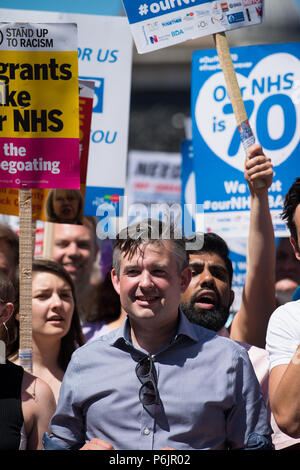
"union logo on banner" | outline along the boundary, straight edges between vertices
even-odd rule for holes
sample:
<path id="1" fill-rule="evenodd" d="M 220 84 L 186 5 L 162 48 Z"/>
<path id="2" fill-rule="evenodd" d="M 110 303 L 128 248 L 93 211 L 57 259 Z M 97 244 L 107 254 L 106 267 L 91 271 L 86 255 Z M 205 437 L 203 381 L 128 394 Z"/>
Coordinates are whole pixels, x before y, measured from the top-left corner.
<path id="1" fill-rule="evenodd" d="M 163 0 L 159 1 L 123 0 L 124 7 L 130 24 L 132 34 L 139 53 L 145 53 L 200 37 L 252 25 L 262 23 L 263 0 L 224 1 L 218 0 Z"/>

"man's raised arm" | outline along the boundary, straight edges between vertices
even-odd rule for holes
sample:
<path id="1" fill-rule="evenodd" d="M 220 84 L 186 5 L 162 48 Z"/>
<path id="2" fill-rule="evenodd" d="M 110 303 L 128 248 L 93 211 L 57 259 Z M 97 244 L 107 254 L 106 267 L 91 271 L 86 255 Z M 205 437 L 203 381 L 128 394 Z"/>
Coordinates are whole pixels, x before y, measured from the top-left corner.
<path id="1" fill-rule="evenodd" d="M 247 274 L 243 291 L 241 307 L 234 317 L 230 329 L 230 336 L 233 340 L 240 341 L 263 348 L 265 347 L 266 331 L 270 316 L 276 307 L 275 298 L 275 239 L 268 198 L 268 190 L 272 183 L 273 171 L 271 160 L 265 156 L 260 145 L 255 144 L 248 149 L 248 158 L 245 163 L 245 178 L 249 186 L 251 202 L 249 236 L 248 241 Z M 255 182 L 259 179 L 265 182 L 264 188 L 256 188 Z"/>

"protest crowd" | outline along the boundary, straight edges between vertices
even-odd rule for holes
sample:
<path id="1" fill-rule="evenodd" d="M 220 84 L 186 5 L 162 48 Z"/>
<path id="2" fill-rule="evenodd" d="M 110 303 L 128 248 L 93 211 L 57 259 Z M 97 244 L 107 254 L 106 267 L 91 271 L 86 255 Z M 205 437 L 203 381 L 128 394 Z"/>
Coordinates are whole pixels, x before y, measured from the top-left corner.
<path id="1" fill-rule="evenodd" d="M 289 235 L 276 240 L 269 195 L 274 187 L 275 164 L 262 142 L 252 142 L 245 147 L 241 191 L 249 192 L 249 215 L 245 279 L 238 304 L 234 287 L 234 266 L 228 241 L 216 230 L 195 231 L 191 234 L 184 233 L 181 221 L 149 215 L 122 226 L 113 237 L 109 231 L 105 240 L 101 236 L 104 225 L 99 213 L 92 215 L 85 205 L 82 176 L 74 159 L 72 168 L 67 167 L 64 152 L 79 155 L 79 139 L 71 133 L 80 122 L 71 105 L 71 94 L 77 95 L 78 82 L 72 81 L 78 49 L 74 41 L 60 69 L 55 57 L 33 69 L 30 64 L 1 63 L 3 79 L 10 83 L 15 79 L 35 81 L 47 96 L 42 80 L 52 78 L 62 97 L 64 89 L 73 90 L 66 98 L 69 107 L 51 110 L 42 149 L 47 157 L 53 146 L 59 173 L 50 176 L 51 185 L 36 185 L 33 189 L 46 189 L 44 222 L 44 244 L 50 244 L 41 256 L 32 252 L 30 274 L 32 291 L 30 319 L 31 369 L 23 365 L 24 350 L 20 346 L 24 317 L 22 291 L 24 276 L 22 231 L 0 219 L 0 450 L 87 451 L 91 450 L 138 451 L 252 450 L 273 452 L 300 450 L 300 177 L 295 174 L 282 200 L 280 219 Z M 17 144 L 18 133 L 4 124 L 12 116 L 0 116 L 0 152 L 4 148 L 6 158 L 16 158 L 16 171 L 27 173 L 30 159 L 27 143 Z M 17 109 L 13 114 L 20 127 L 27 125 L 20 112 L 35 100 L 33 89 L 8 95 Z M 263 1 L 244 0 L 243 12 L 228 13 L 229 22 L 241 21 L 241 13 L 247 11 L 249 23 L 254 11 L 260 21 Z M 215 24 L 232 7 L 223 2 L 213 2 Z M 150 8 L 153 15 L 170 7 L 169 2 L 153 2 Z M 65 128 L 64 115 L 69 114 L 75 118 L 61 137 L 57 134 Z M 242 123 L 241 141 L 249 136 L 249 121 Z M 66 189 L 61 181 L 64 172 L 70 171 L 70 184 Z M 42 139 L 40 135 L 33 135 L 35 152 Z M 0 28 L 1 37 L 19 29 Z M 149 14 L 146 3 L 140 7 L 140 16 Z M 113 49 L 109 61 L 115 63 L 118 51 Z M 71 37 L 75 30 L 74 24 L 70 24 L 66 33 Z M 151 44 L 157 46 L 157 35 L 151 32 Z M 24 25 L 22 34 L 28 34 L 35 29 Z M 35 43 L 29 41 L 28 63 Z M 9 164 L 2 160 L 0 171 L 7 171 Z M 21 192 L 24 188 L 17 177 L 17 189 Z M 184 8 L 180 2 L 173 2 L 173 7 Z M 4 188 L 16 188 L 6 181 Z M 43 124 L 43 113 L 36 125 Z M 231 114 L 227 103 L 224 113 Z M 10 103 L 1 101 L 1 109 Z M 2 138 L 12 142 L 2 145 Z M 55 96 L 53 89 L 47 99 Z"/>

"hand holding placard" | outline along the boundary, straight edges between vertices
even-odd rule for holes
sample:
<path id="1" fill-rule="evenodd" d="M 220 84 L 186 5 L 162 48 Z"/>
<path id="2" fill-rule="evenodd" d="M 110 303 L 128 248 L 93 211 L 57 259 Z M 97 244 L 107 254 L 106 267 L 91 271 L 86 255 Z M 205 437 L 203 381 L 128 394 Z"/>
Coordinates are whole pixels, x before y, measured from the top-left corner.
<path id="1" fill-rule="evenodd" d="M 240 135 L 242 143 L 247 155 L 247 149 L 255 143 L 255 138 L 251 129 L 248 119 L 237 78 L 231 57 L 225 32 L 214 34 L 214 38 L 218 55 L 223 71 L 228 92 L 232 105 Z M 265 182 L 258 178 L 255 182 L 255 187 L 260 188 L 265 187 Z"/>

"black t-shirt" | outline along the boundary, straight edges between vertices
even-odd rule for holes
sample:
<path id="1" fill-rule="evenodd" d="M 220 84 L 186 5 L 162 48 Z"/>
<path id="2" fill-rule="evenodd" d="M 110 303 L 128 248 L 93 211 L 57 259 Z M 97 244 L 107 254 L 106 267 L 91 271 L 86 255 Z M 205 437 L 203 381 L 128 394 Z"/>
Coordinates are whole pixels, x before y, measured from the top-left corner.
<path id="1" fill-rule="evenodd" d="M 24 371 L 22 367 L 7 361 L 6 364 L 0 364 L 0 450 L 18 450 L 20 445 L 21 435 L 21 429 L 24 421 L 21 398 L 22 384 L 23 375 Z"/>

